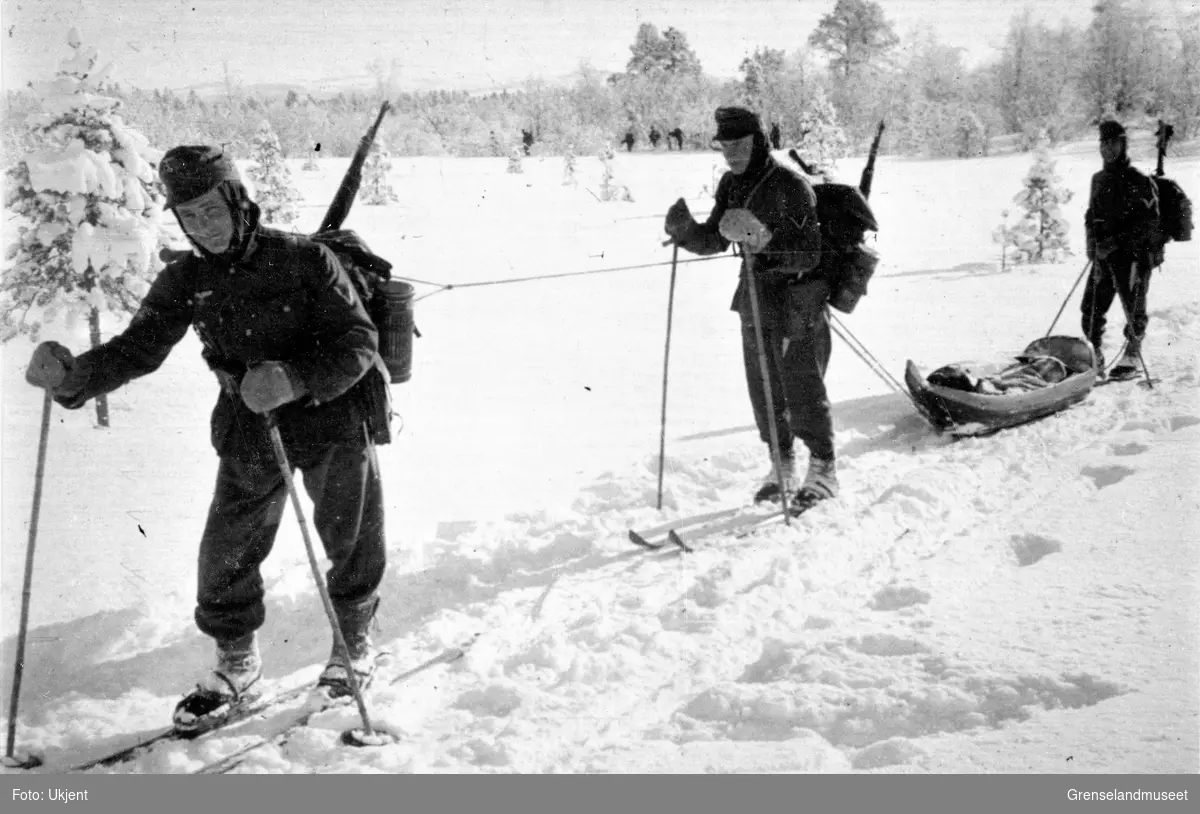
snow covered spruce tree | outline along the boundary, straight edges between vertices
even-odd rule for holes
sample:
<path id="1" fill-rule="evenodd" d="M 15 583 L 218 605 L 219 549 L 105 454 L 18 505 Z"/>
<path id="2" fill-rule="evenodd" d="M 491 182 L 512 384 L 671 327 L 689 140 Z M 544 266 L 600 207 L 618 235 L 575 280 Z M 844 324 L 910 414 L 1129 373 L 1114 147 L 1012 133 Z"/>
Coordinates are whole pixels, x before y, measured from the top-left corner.
<path id="1" fill-rule="evenodd" d="M 310 135 L 305 141 L 305 145 L 310 145 L 307 150 L 305 159 L 300 169 L 305 172 L 311 172 L 319 170 L 319 165 L 316 160 L 319 153 L 320 145 L 314 142 Z"/>
<path id="2" fill-rule="evenodd" d="M 797 152 L 806 163 L 823 173 L 830 173 L 835 169 L 837 160 L 847 154 L 847 139 L 844 132 L 838 123 L 836 111 L 821 88 L 816 88 L 800 119 L 798 126 L 801 136 L 795 146 Z"/>
<path id="3" fill-rule="evenodd" d="M 599 197 L 601 201 L 615 201 L 634 202 L 633 196 L 628 187 L 620 184 L 616 181 L 616 174 L 613 165 L 615 158 L 615 150 L 611 145 L 607 145 L 600 150 L 598 156 L 602 165 L 602 172 Z"/>
<path id="4" fill-rule="evenodd" d="M 522 150 L 518 147 L 514 147 L 509 156 L 508 163 L 506 167 L 506 172 L 510 174 L 523 174 Z"/>
<path id="5" fill-rule="evenodd" d="M 396 202 L 399 198 L 388 180 L 388 174 L 392 169 L 390 154 L 382 138 L 377 136 L 363 165 L 363 178 L 358 198 L 366 205 L 385 205 Z"/>
<path id="6" fill-rule="evenodd" d="M 0 283 L 0 341 L 24 334 L 36 342 L 44 327 L 61 322 L 71 331 L 86 318 L 92 348 L 101 343 L 101 315 L 122 318 L 135 312 L 161 266 L 157 251 L 173 241 L 163 226 L 162 197 L 155 170 L 162 153 L 115 114 L 121 102 L 98 94 L 110 67 L 96 71 L 97 49 L 82 46 L 78 32 L 71 28 L 67 38 L 72 54 L 62 62 L 53 80 L 30 83 L 41 109 L 27 119 L 29 152 L 6 172 L 5 207 L 11 212 L 3 277 Z M 109 426 L 106 398 L 96 398 L 97 424 Z"/>
<path id="7" fill-rule="evenodd" d="M 264 222 L 276 225 L 293 223 L 298 216 L 298 205 L 302 198 L 294 186 L 290 170 L 287 165 L 277 136 L 268 121 L 264 120 L 257 130 L 253 140 L 252 164 L 248 169 L 247 174 L 254 185 L 256 202 L 260 208 Z"/>
<path id="8" fill-rule="evenodd" d="M 562 184 L 568 186 L 574 187 L 578 185 L 576 161 L 577 163 L 577 158 L 575 152 L 574 145 L 568 145 L 564 151 L 563 162 L 563 177 Z"/>
<path id="9" fill-rule="evenodd" d="M 1018 221 L 1010 226 L 1005 222 L 994 234 L 995 240 L 1013 248 L 1013 262 L 1017 264 L 1049 262 L 1060 262 L 1071 255 L 1068 238 L 1069 225 L 1063 216 L 1060 207 L 1071 200 L 1074 192 L 1064 187 L 1056 171 L 1047 144 L 1043 141 L 1035 151 L 1034 162 L 1024 180 L 1024 189 L 1012 199 L 1020 208 Z"/>

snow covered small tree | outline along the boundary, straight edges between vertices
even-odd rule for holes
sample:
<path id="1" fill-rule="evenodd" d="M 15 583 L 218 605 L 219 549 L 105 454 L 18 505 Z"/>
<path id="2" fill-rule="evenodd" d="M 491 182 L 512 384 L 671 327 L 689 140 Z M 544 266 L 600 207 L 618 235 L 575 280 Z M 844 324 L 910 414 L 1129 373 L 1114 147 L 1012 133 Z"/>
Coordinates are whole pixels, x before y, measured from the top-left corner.
<path id="1" fill-rule="evenodd" d="M 506 172 L 512 174 L 523 174 L 523 165 L 522 152 L 521 148 L 514 147 L 511 152 L 508 161 Z"/>
<path id="2" fill-rule="evenodd" d="M 797 152 L 806 163 L 823 173 L 829 173 L 835 169 L 837 160 L 847 154 L 847 139 L 844 132 L 838 123 L 836 110 L 826 96 L 823 90 L 818 87 L 814 91 L 800 119 L 799 126 L 801 137 L 795 146 Z"/>
<path id="3" fill-rule="evenodd" d="M 319 166 L 316 160 L 319 154 L 320 145 L 312 140 L 310 135 L 305 141 L 305 145 L 310 145 L 307 150 L 306 157 L 300 169 L 305 172 L 311 172 L 319 170 Z"/>
<path id="4" fill-rule="evenodd" d="M 363 178 L 358 197 L 365 205 L 385 205 L 396 202 L 399 198 L 388 180 L 388 174 L 392 168 L 389 151 L 382 138 L 377 136 L 363 165 Z"/>
<path id="5" fill-rule="evenodd" d="M 570 145 L 565 149 L 563 160 L 563 185 L 572 186 L 577 186 L 578 182 L 576 174 L 577 170 L 576 165 L 576 158 L 574 146 Z"/>
<path id="6" fill-rule="evenodd" d="M 1010 226 L 1005 222 L 994 234 L 994 239 L 1013 248 L 1013 262 L 1017 264 L 1048 262 L 1060 262 L 1071 255 L 1068 238 L 1069 225 L 1063 216 L 1060 207 L 1071 200 L 1073 193 L 1062 185 L 1047 146 L 1044 142 L 1035 151 L 1034 162 L 1024 181 L 1024 189 L 1013 198 L 1022 211 L 1017 222 Z"/>
<path id="7" fill-rule="evenodd" d="M 110 67 L 96 71 L 97 49 L 83 47 L 78 32 L 72 28 L 67 36 L 72 55 L 63 61 L 53 80 L 31 83 L 42 112 L 27 119 L 29 152 L 6 172 L 5 206 L 14 217 L 9 218 L 3 279 L 0 283 L 0 339 L 6 341 L 22 333 L 37 342 L 44 326 L 61 320 L 71 330 L 86 317 L 92 347 L 101 343 L 101 315 L 125 316 L 135 312 L 161 266 L 157 251 L 174 241 L 164 225 L 162 205 L 164 200 L 155 169 L 163 153 L 115 114 L 121 102 L 98 94 Z M 107 402 L 103 397 L 96 399 L 98 425 L 108 426 Z"/>
<path id="8" fill-rule="evenodd" d="M 601 201 L 617 201 L 634 202 L 633 197 L 628 187 L 618 184 L 615 179 L 615 171 L 613 167 L 613 162 L 615 158 L 615 151 L 611 145 L 607 145 L 600 151 L 599 156 L 602 166 L 602 174 L 599 197 Z"/>
<path id="9" fill-rule="evenodd" d="M 303 198 L 294 186 L 290 170 L 287 165 L 278 139 L 269 122 L 264 120 L 256 131 L 253 141 L 252 163 L 247 173 L 255 188 L 254 200 L 260 207 L 263 220 L 269 224 L 291 224 L 298 218 L 298 205 Z"/>

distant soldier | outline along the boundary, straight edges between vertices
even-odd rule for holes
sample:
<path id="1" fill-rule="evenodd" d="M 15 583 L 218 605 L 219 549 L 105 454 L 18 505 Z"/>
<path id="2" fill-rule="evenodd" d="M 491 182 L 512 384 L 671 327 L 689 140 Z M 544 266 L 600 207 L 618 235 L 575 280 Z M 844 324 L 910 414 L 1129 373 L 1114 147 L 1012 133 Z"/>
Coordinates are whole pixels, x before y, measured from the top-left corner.
<path id="1" fill-rule="evenodd" d="M 683 151 L 683 132 L 681 128 L 677 127 L 668 133 L 668 137 L 669 139 L 673 137 L 677 142 L 679 151 Z"/>
<path id="2" fill-rule="evenodd" d="M 772 123 L 769 136 L 773 149 L 778 150 L 781 146 L 781 132 L 778 123 Z"/>
<path id="3" fill-rule="evenodd" d="M 529 156 L 531 148 L 534 142 L 534 137 L 532 131 L 523 129 L 522 132 L 522 139 L 524 152 L 525 156 Z"/>
<path id="4" fill-rule="evenodd" d="M 622 143 L 624 143 L 627 149 L 627 152 L 631 152 L 635 142 L 635 138 L 632 130 L 627 130 Z"/>
<path id="5" fill-rule="evenodd" d="M 657 128 L 652 126 L 649 135 L 649 139 L 652 145 L 652 149 L 657 149 L 657 145 L 661 138 L 661 135 Z"/>

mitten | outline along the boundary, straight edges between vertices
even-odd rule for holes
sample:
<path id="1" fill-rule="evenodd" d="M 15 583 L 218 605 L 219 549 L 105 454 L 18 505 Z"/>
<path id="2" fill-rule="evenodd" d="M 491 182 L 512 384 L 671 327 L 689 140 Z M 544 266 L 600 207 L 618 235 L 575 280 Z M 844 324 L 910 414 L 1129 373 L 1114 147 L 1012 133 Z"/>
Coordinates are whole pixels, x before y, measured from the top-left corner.
<path id="1" fill-rule="evenodd" d="M 70 350 L 56 341 L 48 341 L 39 344 L 35 349 L 26 371 L 26 381 L 30 384 L 50 391 L 54 396 L 72 396 L 79 392 L 84 383 L 84 377 Z"/>
<path id="2" fill-rule="evenodd" d="M 697 225 L 684 199 L 680 197 L 669 209 L 665 218 L 664 229 L 674 242 L 682 243 L 688 240 L 694 232 Z"/>
<path id="3" fill-rule="evenodd" d="M 729 209 L 722 217 L 719 227 L 720 234 L 731 242 L 739 243 L 745 249 L 753 253 L 761 252 L 772 238 L 772 234 L 762 222 L 747 209 L 743 208 Z"/>
<path id="4" fill-rule="evenodd" d="M 299 398 L 307 393 L 307 389 L 297 377 L 289 373 L 286 364 L 276 361 L 267 361 L 250 368 L 242 379 L 240 390 L 241 397 L 251 411 L 261 414 L 268 412 Z"/>

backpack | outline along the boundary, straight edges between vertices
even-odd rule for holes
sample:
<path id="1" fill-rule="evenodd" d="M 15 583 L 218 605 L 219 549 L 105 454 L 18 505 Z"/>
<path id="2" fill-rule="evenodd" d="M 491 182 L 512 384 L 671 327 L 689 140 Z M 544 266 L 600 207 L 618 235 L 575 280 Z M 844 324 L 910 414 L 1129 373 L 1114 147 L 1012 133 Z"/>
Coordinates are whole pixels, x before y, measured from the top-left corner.
<path id="1" fill-rule="evenodd" d="M 1191 202 L 1178 183 L 1171 179 L 1161 176 L 1149 176 L 1155 187 L 1159 205 L 1159 228 L 1162 234 L 1162 244 L 1172 240 L 1178 242 L 1190 242 L 1193 228 L 1192 209 Z"/>
<path id="2" fill-rule="evenodd" d="M 844 184 L 822 183 L 813 186 L 817 201 L 817 213 L 820 224 L 822 244 L 822 265 L 829 276 L 831 289 L 830 306 L 845 313 L 852 313 L 860 299 L 867 294 L 867 286 L 878 264 L 878 254 L 863 242 L 866 231 L 878 231 L 878 224 L 865 198 L 857 187 Z"/>
<path id="3" fill-rule="evenodd" d="M 333 230 L 310 235 L 311 239 L 328 247 L 337 257 L 355 288 L 379 334 L 379 351 L 388 370 L 391 383 L 396 384 L 408 381 L 411 377 L 412 337 L 419 334 L 413 321 L 413 286 L 405 282 L 391 279 L 392 263 L 372 252 L 361 238 L 352 230 Z"/>

